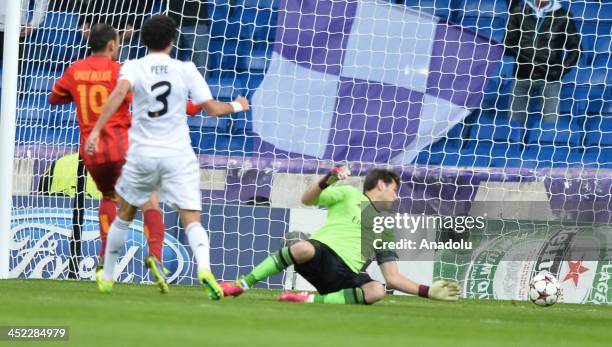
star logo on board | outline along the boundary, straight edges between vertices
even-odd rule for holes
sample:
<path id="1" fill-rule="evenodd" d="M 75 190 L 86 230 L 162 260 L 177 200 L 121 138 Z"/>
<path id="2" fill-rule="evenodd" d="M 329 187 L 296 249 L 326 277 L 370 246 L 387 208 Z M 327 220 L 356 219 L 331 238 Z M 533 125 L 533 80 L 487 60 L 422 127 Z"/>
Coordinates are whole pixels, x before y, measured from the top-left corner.
<path id="1" fill-rule="evenodd" d="M 564 278 L 562 282 L 565 282 L 571 279 L 574 283 L 575 286 L 578 287 L 578 282 L 580 274 L 587 272 L 589 269 L 582 265 L 583 260 L 578 260 L 580 261 L 568 261 L 569 272 L 568 273 Z"/>

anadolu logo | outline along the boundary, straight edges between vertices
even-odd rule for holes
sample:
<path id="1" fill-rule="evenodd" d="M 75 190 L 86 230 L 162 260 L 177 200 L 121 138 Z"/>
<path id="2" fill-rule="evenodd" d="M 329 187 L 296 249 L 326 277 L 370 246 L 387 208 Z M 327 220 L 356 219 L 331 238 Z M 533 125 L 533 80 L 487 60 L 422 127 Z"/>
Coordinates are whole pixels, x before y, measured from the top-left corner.
<path id="1" fill-rule="evenodd" d="M 63 279 L 67 278 L 70 259 L 70 241 L 72 234 L 72 210 L 63 208 L 36 208 L 24 210 L 14 210 L 12 214 L 11 229 L 11 242 L 9 246 L 11 257 L 9 267 L 11 277 Z M 115 273 L 117 280 L 124 282 L 148 282 L 151 278 L 142 260 L 148 253 L 142 222 L 135 220 L 130 227 L 127 240 Z M 79 262 L 79 277 L 83 279 L 94 279 L 101 243 L 99 237 L 98 216 L 94 211 L 86 210 L 81 237 L 82 257 Z M 168 281 L 174 283 L 191 273 L 190 264 L 190 257 L 184 246 L 173 236 L 165 234 L 163 256 L 164 265 L 169 269 Z"/>

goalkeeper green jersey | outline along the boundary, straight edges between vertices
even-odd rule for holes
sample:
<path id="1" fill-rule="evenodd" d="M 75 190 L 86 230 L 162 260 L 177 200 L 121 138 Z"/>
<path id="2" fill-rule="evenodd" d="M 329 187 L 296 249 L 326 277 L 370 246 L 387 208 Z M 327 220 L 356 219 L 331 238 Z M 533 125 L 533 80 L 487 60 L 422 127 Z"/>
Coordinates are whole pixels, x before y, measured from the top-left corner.
<path id="1" fill-rule="evenodd" d="M 311 239 L 317 240 L 323 243 L 332 249 L 346 264 L 353 271 L 357 273 L 361 271 L 366 261 L 362 255 L 361 215 L 363 206 L 369 203 L 369 199 L 362 193 L 352 186 L 346 185 L 333 186 L 323 190 L 319 197 L 318 204 L 328 207 L 328 214 L 324 225 L 311 236 Z"/>

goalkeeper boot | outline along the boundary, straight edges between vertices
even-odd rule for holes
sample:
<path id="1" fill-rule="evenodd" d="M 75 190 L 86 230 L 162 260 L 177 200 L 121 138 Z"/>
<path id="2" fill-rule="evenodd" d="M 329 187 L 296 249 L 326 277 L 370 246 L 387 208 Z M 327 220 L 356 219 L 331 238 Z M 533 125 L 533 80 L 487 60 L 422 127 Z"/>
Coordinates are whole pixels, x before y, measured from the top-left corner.
<path id="1" fill-rule="evenodd" d="M 244 291 L 244 289 L 241 285 L 239 280 L 235 282 L 221 282 L 220 286 L 223 290 L 224 294 L 225 297 L 230 296 L 237 297 L 241 295 Z"/>
<path id="2" fill-rule="evenodd" d="M 98 289 L 100 293 L 104 294 L 108 294 L 112 292 L 113 282 L 112 280 L 104 280 L 102 277 L 102 270 L 101 270 L 96 273 L 96 280 Z"/>
<path id="3" fill-rule="evenodd" d="M 294 302 L 303 303 L 308 301 L 311 296 L 310 292 L 305 292 L 307 291 L 297 293 L 286 291 L 287 292 L 283 292 L 278 298 L 278 301 L 289 302 Z"/>
<path id="4" fill-rule="evenodd" d="M 158 286 L 162 294 L 168 293 L 169 289 L 168 284 L 166 280 L 166 276 L 169 272 L 163 265 L 155 256 L 150 255 L 145 258 L 145 266 L 150 270 L 154 277 L 154 281 Z"/>
<path id="5" fill-rule="evenodd" d="M 198 269 L 198 279 L 200 283 L 204 286 L 204 290 L 205 292 L 211 300 L 220 300 L 223 296 L 223 290 L 215 278 L 213 274 L 209 270 L 203 269 Z"/>

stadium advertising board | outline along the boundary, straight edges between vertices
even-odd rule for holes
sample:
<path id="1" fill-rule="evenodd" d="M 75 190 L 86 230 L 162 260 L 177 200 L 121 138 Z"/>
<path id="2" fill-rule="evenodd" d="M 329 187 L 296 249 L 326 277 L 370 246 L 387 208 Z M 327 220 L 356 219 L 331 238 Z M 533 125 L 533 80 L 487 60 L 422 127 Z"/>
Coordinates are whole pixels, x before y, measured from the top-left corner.
<path id="1" fill-rule="evenodd" d="M 221 279 L 232 279 L 249 272 L 256 263 L 262 260 L 279 247 L 287 230 L 290 210 L 244 206 L 229 206 L 202 204 L 202 223 L 209 232 L 211 245 L 211 264 L 213 272 Z M 64 279 L 68 278 L 70 262 L 70 242 L 72 235 L 72 209 L 61 207 L 38 207 L 12 211 L 10 258 L 10 278 L 33 278 Z M 193 259 L 184 230 L 178 227 L 178 212 L 166 211 L 163 216 L 166 229 L 163 251 L 164 264 L 170 271 L 167 277 L 169 283 L 193 285 L 197 283 Z M 141 219 L 137 217 L 130 227 L 127 240 L 115 273 L 119 282 L 150 282 L 152 278 L 144 266 L 143 259 L 149 253 Z M 98 217 L 95 209 L 87 208 L 81 234 L 81 257 L 79 261 L 78 278 L 94 280 L 101 243 L 99 237 Z M 271 277 L 260 285 L 267 288 L 281 288 L 283 281 L 283 274 Z M 48 206 L 71 206 L 71 200 L 63 198 L 45 199 L 41 203 Z"/>
<path id="2" fill-rule="evenodd" d="M 35 208 L 26 210 L 14 210 L 13 215 L 11 232 L 13 241 L 10 245 L 11 256 L 10 273 L 11 277 L 34 278 L 63 279 L 67 277 L 70 259 L 70 240 L 72 236 L 72 210 L 63 208 Z M 130 227 L 126 244 L 118 265 L 116 269 L 119 281 L 126 282 L 146 282 L 150 280 L 141 260 L 148 254 L 142 221 L 135 221 Z M 81 244 L 82 256 L 79 262 L 78 276 L 82 279 L 95 279 L 95 271 L 98 261 L 97 257 L 101 245 L 99 237 L 97 212 L 87 210 L 85 216 L 85 221 L 82 229 Z M 190 255 L 187 251 L 185 246 L 172 235 L 166 234 L 164 241 L 164 263 L 170 272 L 168 276 L 169 282 L 175 282 L 188 275 L 191 271 Z"/>
<path id="3" fill-rule="evenodd" d="M 611 234 L 608 225 L 597 225 L 588 227 L 544 225 L 523 233 L 494 233 L 485 236 L 471 235 L 474 250 L 438 250 L 434 255 L 433 278 L 457 279 L 462 284 L 466 298 L 527 300 L 527 285 L 536 273 L 546 270 L 558 277 L 563 293 L 560 301 L 575 303 L 612 303 L 612 295 L 608 289 L 612 285 Z M 211 260 L 214 272 L 220 274 L 220 278 L 232 278 L 249 271 L 259 258 L 263 259 L 282 244 L 287 236 L 296 232 L 314 231 L 323 215 L 321 210 L 303 211 L 302 224 L 297 225 L 293 215 L 297 210 L 254 207 L 203 205 L 203 223 L 211 232 Z M 70 259 L 70 239 L 72 235 L 72 210 L 68 208 L 41 207 L 13 211 L 10 271 L 10 277 L 62 279 L 67 278 Z M 142 222 L 135 220 L 130 229 L 127 242 L 116 273 L 119 282 L 150 282 L 150 276 L 141 261 L 148 252 Z M 168 282 L 178 284 L 195 284 L 192 257 L 182 231 L 175 227 L 168 229 L 164 242 L 164 264 L 170 271 Z M 87 208 L 82 229 L 82 256 L 79 262 L 78 274 L 80 279 L 94 279 L 100 243 L 98 233 L 97 213 Z M 280 288 L 288 279 L 293 287 L 302 287 L 294 281 L 279 274 L 261 285 L 270 288 Z M 176 225 L 177 215 L 173 212 L 164 214 L 166 225 Z M 488 233 L 495 228 L 489 221 Z M 249 230 L 245 234 L 239 230 Z"/>
<path id="4" fill-rule="evenodd" d="M 453 277 L 462 282 L 466 298 L 486 299 L 526 300 L 530 282 L 534 275 L 542 271 L 548 271 L 559 279 L 562 293 L 559 301 L 572 303 L 612 304 L 612 293 L 608 290 L 612 282 L 612 261 L 610 257 L 610 229 L 608 225 L 584 226 L 559 226 L 541 227 L 533 232 L 521 234 L 503 235 L 481 240 L 479 247 L 471 253 L 471 261 L 463 267 L 448 263 L 450 251 L 438 258 L 439 277 Z"/>

